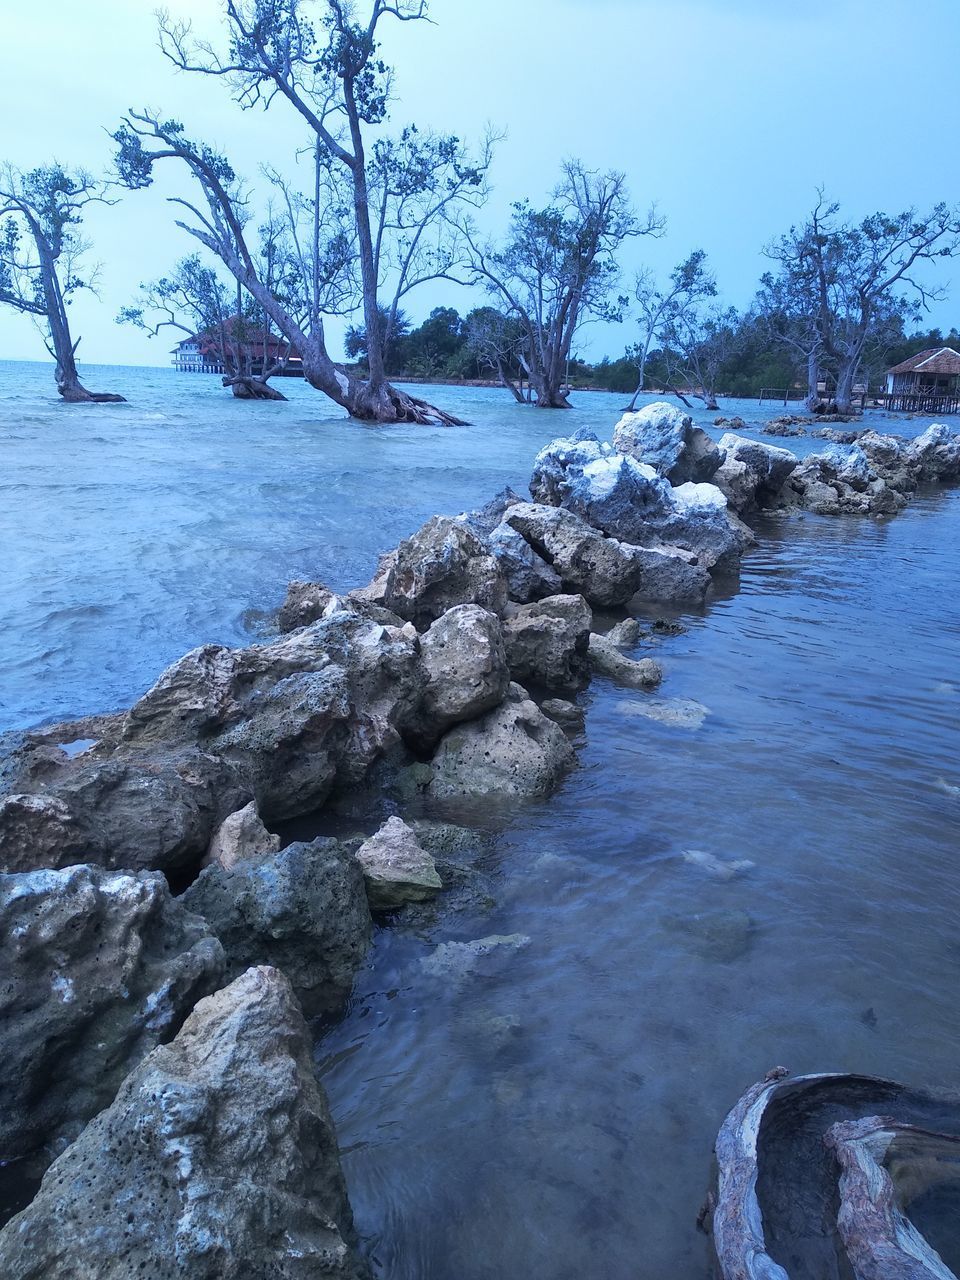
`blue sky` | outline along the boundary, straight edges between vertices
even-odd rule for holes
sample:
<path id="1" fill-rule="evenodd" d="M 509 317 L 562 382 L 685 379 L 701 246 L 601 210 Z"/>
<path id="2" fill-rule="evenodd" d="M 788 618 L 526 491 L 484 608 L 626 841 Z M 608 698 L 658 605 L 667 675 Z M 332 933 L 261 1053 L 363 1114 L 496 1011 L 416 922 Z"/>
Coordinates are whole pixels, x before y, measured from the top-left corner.
<path id="1" fill-rule="evenodd" d="M 960 199 L 955 131 L 956 61 L 960 48 L 960 1 L 930 0 L 922 7 L 899 0 L 472 0 L 431 0 L 432 24 L 384 24 L 386 52 L 397 68 L 394 123 L 416 122 L 475 138 L 487 122 L 508 131 L 493 168 L 494 195 L 482 219 L 490 233 L 504 226 L 512 199 L 545 200 L 565 156 L 626 172 L 637 205 L 656 202 L 668 225 L 663 240 L 635 242 L 623 261 L 627 280 L 641 264 L 665 272 L 695 246 L 707 250 L 725 301 L 747 305 L 762 269 L 764 242 L 804 216 L 821 184 L 849 215 Z M 26 167 L 56 159 L 100 170 L 110 164 L 109 130 L 127 106 L 158 107 L 225 149 L 237 169 L 253 181 L 262 162 L 284 164 L 302 139 L 296 121 L 281 108 L 264 115 L 238 112 L 219 83 L 178 74 L 158 53 L 151 0 L 87 0 L 83 5 L 10 5 L 0 52 L 0 157 Z M 194 246 L 176 227 L 162 196 L 176 193 L 171 187 L 124 195 L 118 206 L 96 212 L 86 227 L 102 265 L 100 300 L 85 295 L 72 308 L 81 361 L 164 364 L 172 342 L 115 325 L 114 317 L 143 281 L 161 274 Z M 28 320 L 0 307 L 0 358 L 44 358 L 43 346 Z M 409 310 L 416 320 L 441 303 L 466 311 L 481 298 L 448 284 L 411 296 Z M 631 322 L 586 330 L 579 345 L 584 354 L 619 353 L 636 334 Z M 218 29 L 218 0 L 171 0 L 167 7 L 214 35 Z M 931 323 L 960 323 L 960 269 L 947 262 L 940 277 L 952 295 L 931 313 Z"/>

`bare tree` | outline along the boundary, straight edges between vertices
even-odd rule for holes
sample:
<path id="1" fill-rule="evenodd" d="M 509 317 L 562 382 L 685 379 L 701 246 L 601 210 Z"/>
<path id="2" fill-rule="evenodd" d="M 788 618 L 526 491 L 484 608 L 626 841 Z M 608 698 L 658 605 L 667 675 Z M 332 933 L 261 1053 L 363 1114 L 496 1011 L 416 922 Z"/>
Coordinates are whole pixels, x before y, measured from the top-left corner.
<path id="1" fill-rule="evenodd" d="M 623 173 L 596 174 L 577 161 L 567 161 L 549 206 L 534 210 L 526 200 L 515 204 L 509 234 L 501 247 L 480 244 L 470 224 L 462 224 L 471 249 L 472 274 L 520 324 L 524 338 L 519 357 L 536 395 L 537 407 L 568 408 L 568 394 L 563 385 L 573 339 L 579 328 L 590 319 L 619 320 L 626 298 L 610 299 L 619 275 L 616 253 L 628 237 L 659 234 L 664 224 L 652 207 L 643 221 L 632 210 Z"/>
<path id="2" fill-rule="evenodd" d="M 675 364 L 674 383 L 682 381 L 685 385 L 685 395 L 674 388 L 675 393 L 688 404 L 686 397 L 691 395 L 701 400 L 708 410 L 718 409 L 716 397 L 719 376 L 723 367 L 735 352 L 741 324 L 736 308 L 721 309 L 718 305 L 707 308 L 690 306 L 664 328 L 664 351 L 669 364 Z"/>
<path id="3" fill-rule="evenodd" d="M 663 343 L 663 334 L 701 300 L 716 295 L 717 289 L 715 280 L 706 267 L 706 253 L 699 249 L 694 251 L 671 272 L 668 286 L 662 290 L 657 288 L 654 274 L 648 270 L 638 273 L 635 285 L 635 296 L 638 303 L 641 328 L 641 340 L 634 349 L 638 366 L 638 384 L 627 410 L 632 413 L 644 386 L 646 362 L 654 342 Z"/>
<path id="4" fill-rule="evenodd" d="M 272 307 L 251 265 L 242 234 L 241 197 L 225 159 L 201 144 L 187 142 L 182 127 L 148 112 L 130 113 L 116 139 L 121 143 L 121 171 L 137 185 L 146 185 L 154 162 L 176 157 L 187 165 L 204 192 L 205 212 L 193 207 L 187 229 L 213 251 L 303 354 L 306 378 L 356 417 L 376 421 L 458 422 L 454 417 L 389 385 L 385 374 L 384 345 L 392 336 L 392 319 L 383 333 L 376 319 L 383 307 L 392 318 L 409 291 L 430 279 L 452 276 L 464 252 L 454 213 L 465 204 L 476 207 L 486 196 L 486 175 L 495 139 L 488 136 L 476 160 L 456 137 L 421 132 L 411 126 L 395 138 L 368 136 L 387 118 L 391 73 L 378 55 L 377 28 L 384 16 L 414 22 L 427 18 L 424 0 L 369 0 L 366 22 L 354 21 L 354 6 L 337 0 L 225 0 L 230 49 L 224 55 L 192 36 L 190 26 L 161 15 L 162 50 L 180 69 L 223 78 L 243 108 L 286 102 L 309 132 L 314 163 L 313 191 L 308 198 L 283 190 L 293 241 L 299 254 L 309 323 L 304 327 L 289 309 Z M 336 366 L 327 352 L 322 325 L 333 279 L 327 255 L 331 248 L 338 259 L 336 277 L 344 292 L 354 282 L 368 336 L 368 378 L 364 381 Z M 324 207 L 349 215 L 339 219 L 339 237 L 324 235 Z"/>
<path id="5" fill-rule="evenodd" d="M 525 399 L 522 381 L 523 367 L 519 362 L 524 346 L 524 333 L 516 317 L 507 316 L 493 307 L 475 308 L 465 319 L 466 345 L 481 371 L 485 368 L 495 372 L 501 385 L 510 391 L 518 403 L 524 403 Z"/>
<path id="6" fill-rule="evenodd" d="M 780 264 L 780 276 L 786 287 L 793 290 L 798 308 L 807 307 L 819 342 L 820 358 L 834 378 L 836 411 L 850 413 L 853 389 L 871 333 L 895 312 L 919 317 L 930 302 L 943 296 L 943 290 L 928 283 L 918 272 L 932 261 L 960 253 L 960 213 L 941 202 L 924 215 L 911 208 L 896 214 L 874 213 L 855 225 L 838 220 L 839 205 L 826 202 L 822 190 L 805 226 L 793 229 L 767 249 L 768 255 Z"/>
<path id="7" fill-rule="evenodd" d="M 171 274 L 141 287 L 136 304 L 122 308 L 117 318 L 119 323 L 131 323 L 154 337 L 164 330 L 173 329 L 198 338 L 216 350 L 223 373 L 222 382 L 239 399 L 286 400 L 277 389 L 269 386 L 268 379 L 284 369 L 290 354 L 289 345 L 277 341 L 268 319 L 256 305 L 244 298 L 239 283 L 231 291 L 210 267 L 205 266 L 197 254 L 179 261 Z"/>
<path id="8" fill-rule="evenodd" d="M 55 376 L 58 393 L 70 403 L 123 401 L 122 395 L 91 392 L 80 383 L 75 356 L 80 339 L 72 338 L 67 311 L 71 297 L 81 288 L 95 289 L 96 267 L 83 276 L 83 259 L 91 245 L 77 232 L 85 209 L 93 202 L 106 202 L 106 185 L 83 170 L 69 171 L 56 163 L 24 173 L 8 164 L 0 168 L 0 301 L 33 318 L 40 328 L 46 348 L 56 361 Z"/>

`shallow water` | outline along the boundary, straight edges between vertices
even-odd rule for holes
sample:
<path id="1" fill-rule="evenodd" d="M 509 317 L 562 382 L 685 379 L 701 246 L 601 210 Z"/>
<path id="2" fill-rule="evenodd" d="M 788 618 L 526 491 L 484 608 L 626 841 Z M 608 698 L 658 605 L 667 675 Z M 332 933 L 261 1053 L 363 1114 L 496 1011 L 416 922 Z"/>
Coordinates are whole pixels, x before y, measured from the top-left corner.
<path id="1" fill-rule="evenodd" d="M 340 1133 L 352 1201 L 368 1250 L 392 1280 L 492 1280 L 507 1276 L 701 1279 L 706 1249 L 693 1224 L 709 1178 L 712 1141 L 724 1113 L 745 1086 L 778 1062 L 796 1071 L 852 1069 L 927 1084 L 956 1085 L 960 950 L 960 611 L 956 551 L 960 537 L 960 490 L 922 495 L 897 519 L 767 519 L 735 593 L 684 619 L 688 631 L 655 644 L 667 676 L 657 698 L 694 700 L 710 710 L 697 729 L 631 713 L 646 696 L 593 682 L 580 767 L 550 801 L 505 818 L 479 868 L 482 891 L 458 910 L 381 930 L 346 1017 L 322 1037 L 317 1052 Z M 319 397 L 294 383 L 291 405 L 240 405 L 223 396 L 214 380 L 156 371 L 102 371 L 96 385 L 137 396 L 131 406 L 66 408 L 45 397 L 46 369 L 0 365 L 0 537 L 4 549 L 0 621 L 6 642 L 0 728 L 127 704 L 183 649 L 206 640 L 249 642 L 249 611 L 274 607 L 288 577 L 316 575 L 339 587 L 367 580 L 377 555 L 431 514 L 476 505 L 507 481 L 522 490 L 536 448 L 576 424 L 612 429 L 624 397 L 584 394 L 575 414 L 539 414 L 491 391 L 436 390 L 436 399 L 474 420 L 469 430 L 370 428 L 327 417 Z M 459 979 L 436 979 L 419 964 L 440 941 L 523 934 L 528 945 L 502 948 Z M 682 855 L 688 851 L 756 864 L 727 880 Z M 720 411 L 764 421 L 768 410 L 726 402 Z M 877 424 L 912 435 L 925 421 Z"/>

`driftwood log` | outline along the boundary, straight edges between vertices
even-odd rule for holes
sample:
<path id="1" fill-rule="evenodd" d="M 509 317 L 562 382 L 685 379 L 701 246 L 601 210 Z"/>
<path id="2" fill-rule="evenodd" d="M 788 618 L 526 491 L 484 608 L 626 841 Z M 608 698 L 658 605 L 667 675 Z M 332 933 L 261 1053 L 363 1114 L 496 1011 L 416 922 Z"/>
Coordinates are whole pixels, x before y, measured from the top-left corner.
<path id="1" fill-rule="evenodd" d="M 748 1089 L 726 1117 L 716 1141 L 717 1180 L 712 1229 L 717 1275 L 724 1280 L 925 1280 L 958 1280 L 953 1270 L 960 1247 L 960 1223 L 954 1206 L 932 1217 L 919 1202 L 931 1192 L 960 1188 L 960 1096 L 914 1090 L 896 1082 L 860 1075 L 826 1074 L 790 1078 L 785 1068 L 777 1068 Z M 924 1237 L 924 1228 L 932 1226 L 936 1241 Z"/>

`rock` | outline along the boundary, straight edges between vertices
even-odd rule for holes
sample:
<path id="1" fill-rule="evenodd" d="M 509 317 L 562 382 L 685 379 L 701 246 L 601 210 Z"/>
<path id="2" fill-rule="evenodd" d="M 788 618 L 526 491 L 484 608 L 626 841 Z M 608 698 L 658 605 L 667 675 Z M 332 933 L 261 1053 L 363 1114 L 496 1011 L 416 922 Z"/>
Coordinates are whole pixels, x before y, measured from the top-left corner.
<path id="1" fill-rule="evenodd" d="M 723 454 L 707 433 L 693 424 L 692 416 L 663 401 L 650 404 L 637 412 L 625 413 L 615 427 L 613 438 L 614 449 L 652 467 L 660 475 L 666 477 L 674 486 L 688 481 L 699 482 L 710 480 L 723 460 Z"/>
<path id="2" fill-rule="evenodd" d="M 647 689 L 655 686 L 661 682 L 663 674 L 660 665 L 652 659 L 633 660 L 623 655 L 617 647 L 605 637 L 592 632 L 589 639 L 589 660 L 594 671 L 628 687 Z"/>
<path id="3" fill-rule="evenodd" d="M 505 512 L 512 506 L 525 501 L 524 497 L 516 493 L 510 486 L 506 486 L 481 508 L 458 516 L 458 520 L 468 525 L 470 529 L 485 541 L 502 522 Z"/>
<path id="4" fill-rule="evenodd" d="M 787 508 L 801 507 L 817 514 L 893 514 L 906 504 L 906 497 L 878 474 L 864 450 L 858 445 L 843 445 L 833 444 L 821 453 L 804 458 L 791 475 L 776 497 L 774 505 Z"/>
<path id="5" fill-rule="evenodd" d="M 694 699 L 684 698 L 663 699 L 646 697 L 639 700 L 619 702 L 616 708 L 621 714 L 646 718 L 665 724 L 692 729 L 699 729 L 710 712 L 709 708 Z"/>
<path id="6" fill-rule="evenodd" d="M 7 1280 L 60 1277 L 64 1280 L 129 1280 L 134 1275 L 153 1280 L 245 1280 L 249 1277 L 309 1277 L 313 1280 L 365 1280 L 369 1273 L 352 1251 L 353 1229 L 329 1108 L 313 1073 L 311 1037 L 284 976 L 271 968 L 251 968 L 230 986 L 201 1001 L 171 1044 L 157 1048 L 126 1078 L 116 1098 L 49 1169 L 36 1199 L 0 1232 L 0 1269 Z"/>
<path id="7" fill-rule="evenodd" d="M 635 558 L 641 570 L 637 591 L 627 604 L 629 609 L 637 609 L 648 603 L 702 604 L 711 582 L 710 573 L 701 566 L 695 553 L 678 547 L 658 547 L 636 549 Z"/>
<path id="8" fill-rule="evenodd" d="M 508 524 L 500 523 L 486 539 L 487 546 L 499 565 L 506 579 L 510 599 L 520 603 L 526 603 L 560 593 L 563 589 L 560 577 L 553 567 L 537 553 L 521 534 Z"/>
<path id="9" fill-rule="evenodd" d="M 465 942 L 447 942 L 439 944 L 431 954 L 421 959 L 420 964 L 423 971 L 433 977 L 449 980 L 463 979 L 475 970 L 486 957 L 493 956 L 503 958 L 527 947 L 531 940 L 526 934 L 494 935 Z"/>
<path id="10" fill-rule="evenodd" d="M 172 741 L 198 740 L 206 752 L 230 764 L 267 821 L 319 809 L 335 787 L 358 786 L 374 763 L 401 742 L 401 733 L 417 718 L 423 682 L 417 637 L 412 627 L 383 626 L 351 610 L 341 610 L 270 644 L 232 650 L 210 645 L 194 650 L 169 669 L 126 715 L 123 746 L 128 750 L 161 749 Z"/>
<path id="11" fill-rule="evenodd" d="M 811 436 L 828 440 L 834 443 L 846 445 L 856 443 L 861 433 L 858 429 L 840 429 L 833 427 L 821 427 L 810 431 Z"/>
<path id="12" fill-rule="evenodd" d="M 433 743 L 451 726 L 464 720 L 473 719 L 499 704 L 505 695 L 510 676 L 500 622 L 495 615 L 477 605 L 468 604 L 453 607 L 436 620 L 420 638 L 421 662 L 425 681 L 422 693 L 421 728 L 419 736 L 423 742 Z"/>
<path id="13" fill-rule="evenodd" d="M 645 634 L 637 618 L 629 617 L 615 624 L 606 634 L 606 638 L 613 644 L 621 648 L 634 648 Z"/>
<path id="14" fill-rule="evenodd" d="M 917 478 L 920 483 L 942 483 L 953 482 L 960 478 L 960 432 L 952 431 L 944 424 L 933 424 L 907 446 L 905 451 L 907 459 L 917 470 Z"/>
<path id="15" fill-rule="evenodd" d="M 452 823 L 418 819 L 409 824 L 422 848 L 441 866 L 463 863 L 473 864 L 491 847 L 491 836 L 485 832 Z"/>
<path id="16" fill-rule="evenodd" d="M 568 474 L 576 476 L 590 463 L 610 455 L 613 451 L 611 445 L 601 442 L 595 434 L 585 429 L 580 429 L 571 437 L 556 439 L 542 449 L 536 457 L 529 487 L 533 503 L 557 506 L 562 505 L 568 491 Z"/>
<path id="17" fill-rule="evenodd" d="M 396 564 L 398 551 L 394 549 L 380 555 L 374 576 L 366 586 L 349 591 L 347 598 L 353 603 L 362 608 L 367 606 L 386 607 L 386 592 L 391 573 Z"/>
<path id="18" fill-rule="evenodd" d="M 543 701 L 540 705 L 541 711 L 564 729 L 573 732 L 582 732 L 585 726 L 585 714 L 582 708 L 572 702 L 558 698 L 551 698 Z"/>
<path id="19" fill-rule="evenodd" d="M 731 962 L 745 955 L 752 945 L 755 928 L 753 920 L 745 911 L 733 909 L 702 912 L 676 918 L 673 923 L 680 930 L 688 935 L 694 950 L 707 959 L 722 962 Z"/>
<path id="20" fill-rule="evenodd" d="M 576 762 L 574 751 L 560 728 L 543 714 L 520 686 L 511 683 L 506 701 L 481 719 L 452 729 L 441 741 L 433 760 L 433 776 L 428 793 L 432 799 L 444 801 L 494 796 L 509 797 L 534 797 L 548 795 Z"/>
<path id="21" fill-rule="evenodd" d="M 0 1038 L 5 1076 L 0 1098 L 0 1154 L 8 1160 L 73 1139 L 87 1121 L 111 1101 L 125 1073 L 158 1044 L 172 1037 L 196 1001 L 220 985 L 224 969 L 223 949 L 206 924 L 172 896 L 161 873 L 124 874 L 85 864 L 62 870 L 42 870 L 0 876 L 0 951 L 3 979 L 0 989 Z"/>
<path id="22" fill-rule="evenodd" d="M 246 803 L 250 795 L 223 761 L 208 753 L 180 748 L 158 760 L 138 756 L 88 760 L 85 753 L 72 762 L 66 755 L 44 791 L 33 796 L 8 796 L 3 807 L 13 820 L 0 826 L 0 870 L 16 870 L 70 866 L 81 860 L 113 868 L 162 870 L 175 874 L 196 866 L 206 850 L 213 831 L 226 814 Z"/>
<path id="23" fill-rule="evenodd" d="M 383 595 L 383 603 L 401 617 L 423 628 L 456 605 L 467 604 L 479 605 L 497 614 L 501 613 L 508 597 L 506 580 L 497 562 L 489 553 L 481 540 L 463 523 L 447 517 L 436 516 L 398 546 L 395 563 L 389 568 Z"/>
<path id="24" fill-rule="evenodd" d="M 773 419 L 761 427 L 761 432 L 767 435 L 779 437 L 798 437 L 806 435 L 806 427 L 792 420 Z"/>
<path id="25" fill-rule="evenodd" d="M 576 688 L 586 683 L 588 676 L 587 652 L 593 613 L 581 595 L 556 595 L 535 603 L 520 606 L 504 620 L 503 629 L 506 652 L 512 678 L 523 683 L 530 681 L 549 688 Z"/>
<path id="26" fill-rule="evenodd" d="M 300 627 L 311 624 L 323 617 L 328 609 L 338 601 L 336 595 L 323 584 L 294 580 L 288 584 L 285 599 L 277 614 L 277 625 L 280 633 L 288 633 Z"/>
<path id="27" fill-rule="evenodd" d="M 676 546 L 695 553 L 701 566 L 718 574 L 736 573 L 742 552 L 756 542 L 751 533 L 727 508 L 726 498 L 714 484 L 687 482 L 674 488 L 650 467 L 628 456 L 620 455 L 591 462 L 576 475 L 568 474 L 564 506 L 591 525 L 623 543 L 644 547 Z"/>
<path id="28" fill-rule="evenodd" d="M 631 549 L 604 535 L 573 513 L 561 508 L 536 504 L 523 504 L 512 507 L 507 514 L 507 521 L 555 571 L 568 591 L 580 594 L 593 606 L 612 607 L 624 604 L 635 593 L 642 572 Z"/>
<path id="29" fill-rule="evenodd" d="M 433 858 L 420 844 L 414 831 L 398 817 L 393 816 L 371 837 L 362 844 L 356 855 L 362 869 L 368 900 L 372 910 L 392 910 L 410 902 L 421 902 L 434 896 L 443 887 Z"/>
<path id="30" fill-rule="evenodd" d="M 213 835 L 204 861 L 205 865 L 216 863 L 228 870 L 238 862 L 251 858 L 272 854 L 280 849 L 280 837 L 269 832 L 261 821 L 255 802 L 251 802 L 225 818 Z"/>
<path id="31" fill-rule="evenodd" d="M 294 843 L 268 858 L 238 863 L 229 870 L 217 865 L 208 866 L 180 898 L 184 907 L 204 917 L 223 944 L 230 979 L 252 964 L 271 963 L 285 972 L 309 1014 L 336 1009 L 348 995 L 356 972 L 366 953 L 371 933 L 371 922 L 360 864 L 338 841 L 320 838 L 309 843 Z"/>
<path id="32" fill-rule="evenodd" d="M 798 458 L 788 450 L 749 440 L 731 433 L 721 436 L 721 446 L 725 454 L 724 461 L 714 478 L 714 482 L 726 496 L 729 506 L 738 513 L 755 511 L 769 504 L 798 464 Z"/>
<path id="33" fill-rule="evenodd" d="M 702 870 L 717 879 L 726 881 L 755 868 L 755 863 L 748 859 L 724 860 L 707 851 L 699 850 L 683 850 L 681 854 L 683 861 Z"/>

